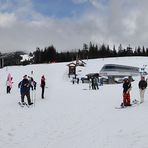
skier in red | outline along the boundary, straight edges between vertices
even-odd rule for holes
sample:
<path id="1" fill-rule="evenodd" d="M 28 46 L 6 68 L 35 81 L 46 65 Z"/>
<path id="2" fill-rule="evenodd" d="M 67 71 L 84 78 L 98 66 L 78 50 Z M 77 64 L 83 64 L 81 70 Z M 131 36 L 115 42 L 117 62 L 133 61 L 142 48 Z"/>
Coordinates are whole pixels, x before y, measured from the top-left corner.
<path id="1" fill-rule="evenodd" d="M 131 84 L 129 80 L 130 79 L 125 78 L 127 79 L 124 79 L 123 84 L 123 102 L 122 106 L 131 106 L 130 100 L 130 96 Z"/>

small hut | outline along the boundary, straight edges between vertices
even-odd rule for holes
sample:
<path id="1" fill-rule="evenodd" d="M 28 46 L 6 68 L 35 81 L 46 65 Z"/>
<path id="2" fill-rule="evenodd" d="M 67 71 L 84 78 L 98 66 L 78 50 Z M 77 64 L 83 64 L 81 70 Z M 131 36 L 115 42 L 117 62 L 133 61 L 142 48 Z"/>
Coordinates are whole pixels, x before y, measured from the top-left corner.
<path id="1" fill-rule="evenodd" d="M 66 65 L 69 67 L 69 71 L 68 75 L 70 76 L 71 75 L 76 75 L 76 64 L 74 63 L 70 63 Z"/>

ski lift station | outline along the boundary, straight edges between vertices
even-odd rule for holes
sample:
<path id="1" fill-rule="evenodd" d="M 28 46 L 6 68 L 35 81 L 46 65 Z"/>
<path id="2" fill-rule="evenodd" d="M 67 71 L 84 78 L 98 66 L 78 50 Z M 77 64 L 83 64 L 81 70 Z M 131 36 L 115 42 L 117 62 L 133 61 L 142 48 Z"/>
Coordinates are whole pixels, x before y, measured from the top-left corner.
<path id="1" fill-rule="evenodd" d="M 108 83 L 116 83 L 120 82 L 116 79 L 120 78 L 129 77 L 129 78 L 132 82 L 133 79 L 132 78 L 133 76 L 137 76 L 140 75 L 139 68 L 137 67 L 123 65 L 113 64 L 105 64 L 102 68 L 99 73 L 100 76 L 104 76 L 108 77 Z"/>

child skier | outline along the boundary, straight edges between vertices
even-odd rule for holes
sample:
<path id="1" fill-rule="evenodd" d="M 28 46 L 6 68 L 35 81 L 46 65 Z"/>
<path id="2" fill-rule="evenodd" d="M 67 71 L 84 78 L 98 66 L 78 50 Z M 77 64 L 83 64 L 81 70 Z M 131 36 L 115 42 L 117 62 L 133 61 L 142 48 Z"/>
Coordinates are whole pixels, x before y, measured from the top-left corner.
<path id="1" fill-rule="evenodd" d="M 7 93 L 10 93 L 12 86 L 12 82 L 13 84 L 11 74 L 9 72 L 7 79 L 6 86 L 7 84 L 7 91 L 6 89 Z"/>

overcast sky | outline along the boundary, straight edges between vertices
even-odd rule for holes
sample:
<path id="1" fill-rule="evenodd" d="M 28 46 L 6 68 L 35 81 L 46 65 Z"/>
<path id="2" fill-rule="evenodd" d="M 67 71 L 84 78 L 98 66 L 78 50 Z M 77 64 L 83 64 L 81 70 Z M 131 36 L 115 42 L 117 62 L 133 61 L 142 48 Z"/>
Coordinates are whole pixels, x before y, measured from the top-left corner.
<path id="1" fill-rule="evenodd" d="M 57 51 L 65 51 L 78 48 L 82 48 L 84 43 L 88 43 L 91 41 L 92 43 L 103 44 L 101 43 L 109 44 L 111 48 L 114 44 L 118 46 L 121 44 L 128 47 L 129 43 L 131 47 L 142 46 L 148 47 L 148 0 L 0 0 L 0 52 L 9 51 L 23 50 L 31 52 L 36 50 L 36 46 L 42 49 L 53 44 Z"/>

